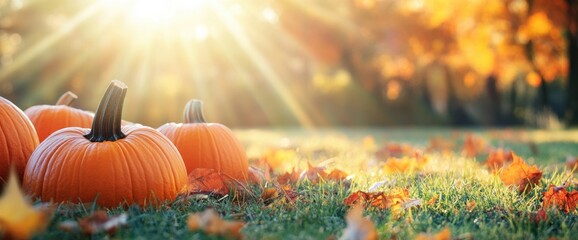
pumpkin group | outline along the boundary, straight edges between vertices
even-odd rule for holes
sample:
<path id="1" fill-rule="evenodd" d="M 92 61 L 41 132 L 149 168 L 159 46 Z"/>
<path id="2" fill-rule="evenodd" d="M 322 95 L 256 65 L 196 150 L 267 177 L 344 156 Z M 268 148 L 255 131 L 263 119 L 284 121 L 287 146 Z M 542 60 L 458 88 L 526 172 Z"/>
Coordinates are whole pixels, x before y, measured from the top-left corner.
<path id="1" fill-rule="evenodd" d="M 122 107 L 127 88 L 123 82 L 113 81 L 110 85 L 100 103 L 93 122 L 92 129 L 74 127 L 58 130 L 42 142 L 31 156 L 24 175 L 24 189 L 45 201 L 97 202 L 100 206 L 113 207 L 123 203 L 144 205 L 150 203 L 155 204 L 162 201 L 175 199 L 176 195 L 186 188 L 187 175 L 183 161 L 174 145 L 163 135 L 154 129 L 140 125 L 121 126 Z"/>
<path id="2" fill-rule="evenodd" d="M 239 181 L 246 181 L 248 177 L 248 160 L 244 148 L 230 129 L 223 125 L 218 123 L 207 123 L 202 112 L 202 101 L 193 99 L 186 104 L 184 116 L 186 123 L 167 123 L 157 129 L 170 139 L 178 149 L 185 163 L 188 174 L 196 168 L 204 168 L 213 169 L 225 177 Z"/>
<path id="3" fill-rule="evenodd" d="M 30 121 L 22 111 L 10 101 L 0 96 L 0 190 L 8 179 L 11 165 L 13 165 L 21 182 L 25 167 L 30 156 L 39 143 L 34 127 Z"/>
<path id="4" fill-rule="evenodd" d="M 24 111 L 34 126 L 36 130 L 40 142 L 44 141 L 49 135 L 58 130 L 67 127 L 77 127 L 88 128 L 92 125 L 93 115 L 91 112 L 85 111 L 71 107 L 70 105 L 77 97 L 75 94 L 69 91 L 61 96 L 55 105 L 39 105 L 30 107 Z"/>

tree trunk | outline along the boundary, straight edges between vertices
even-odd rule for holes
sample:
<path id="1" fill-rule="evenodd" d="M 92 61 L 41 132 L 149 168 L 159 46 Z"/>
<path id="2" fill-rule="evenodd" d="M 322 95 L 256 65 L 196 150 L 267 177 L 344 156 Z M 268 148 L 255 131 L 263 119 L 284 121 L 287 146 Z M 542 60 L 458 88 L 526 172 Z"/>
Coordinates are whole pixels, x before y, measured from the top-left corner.
<path id="1" fill-rule="evenodd" d="M 569 68 L 566 98 L 566 121 L 568 126 L 578 126 L 578 39 L 577 35 L 578 29 L 578 0 L 567 0 L 568 6 L 568 30 L 566 35 L 568 47 Z"/>

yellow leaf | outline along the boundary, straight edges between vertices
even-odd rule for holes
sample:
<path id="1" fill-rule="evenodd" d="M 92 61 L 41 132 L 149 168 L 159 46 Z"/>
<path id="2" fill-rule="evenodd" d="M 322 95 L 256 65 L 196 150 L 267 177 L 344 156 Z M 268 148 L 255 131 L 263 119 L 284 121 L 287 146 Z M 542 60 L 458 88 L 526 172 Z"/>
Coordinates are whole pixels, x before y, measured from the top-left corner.
<path id="1" fill-rule="evenodd" d="M 512 153 L 513 163 L 511 164 L 500 172 L 499 176 L 505 185 L 514 185 L 518 187 L 519 192 L 523 192 L 532 189 L 534 185 L 538 184 L 542 176 L 542 173 L 536 165 L 531 166 L 527 165 L 525 161 L 519 157 Z"/>
<path id="2" fill-rule="evenodd" d="M 35 209 L 26 198 L 18 185 L 18 181 L 13 170 L 12 170 L 2 197 L 0 199 L 0 231 L 4 233 L 3 237 L 7 239 L 11 238 L 20 239 L 29 239 L 32 235 L 45 229 L 52 212 L 52 209 L 48 208 L 42 209 Z"/>

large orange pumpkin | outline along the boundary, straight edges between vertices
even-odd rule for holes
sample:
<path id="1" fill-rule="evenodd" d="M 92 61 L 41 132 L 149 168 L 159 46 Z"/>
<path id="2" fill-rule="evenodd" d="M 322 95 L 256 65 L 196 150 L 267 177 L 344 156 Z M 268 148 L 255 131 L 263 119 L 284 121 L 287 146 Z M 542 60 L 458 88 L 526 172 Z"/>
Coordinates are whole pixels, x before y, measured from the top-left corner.
<path id="1" fill-rule="evenodd" d="M 69 91 L 62 95 L 57 102 L 56 105 L 39 105 L 30 107 L 24 111 L 30 120 L 34 125 L 40 141 L 41 142 L 54 132 L 65 127 L 77 127 L 88 128 L 92 125 L 93 113 L 71 107 L 70 105 L 77 97 L 75 94 Z"/>
<path id="2" fill-rule="evenodd" d="M 13 164 L 21 182 L 23 175 L 26 164 L 30 156 L 39 143 L 34 127 L 30 121 L 22 111 L 10 101 L 0 96 L 0 189 L 2 189 L 4 184 L 8 179 L 10 167 Z"/>
<path id="3" fill-rule="evenodd" d="M 43 141 L 33 153 L 26 168 L 23 186 L 30 193 L 46 201 L 54 201 L 91 202 L 96 200 L 100 206 L 113 207 L 123 203 L 144 205 L 150 203 L 154 204 L 166 200 L 174 200 L 178 193 L 186 189 L 187 179 L 186 169 L 177 149 L 164 135 L 154 129 L 140 125 L 121 126 L 121 117 L 123 102 L 127 88 L 123 82 L 113 81 L 110 85 L 100 103 L 91 129 L 72 127 L 59 130 Z"/>
<path id="4" fill-rule="evenodd" d="M 248 160 L 244 148 L 230 129 L 221 124 L 215 123 L 207 123 L 203 115 L 202 108 L 202 101 L 198 100 L 191 100 L 186 105 L 184 117 L 186 123 L 167 123 L 157 129 L 169 138 L 175 145 L 181 154 L 185 163 L 188 173 L 197 168 L 206 168 L 213 169 L 225 176 L 240 181 L 246 181 L 248 176 Z"/>

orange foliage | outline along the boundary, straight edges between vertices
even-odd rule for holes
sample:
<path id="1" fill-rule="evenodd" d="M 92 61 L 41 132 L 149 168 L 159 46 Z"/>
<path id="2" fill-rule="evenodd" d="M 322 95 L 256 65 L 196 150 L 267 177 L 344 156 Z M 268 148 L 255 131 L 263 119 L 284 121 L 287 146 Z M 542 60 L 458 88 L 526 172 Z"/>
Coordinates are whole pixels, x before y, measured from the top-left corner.
<path id="1" fill-rule="evenodd" d="M 229 193 L 229 189 L 227 184 L 224 178 L 218 172 L 213 169 L 201 168 L 197 168 L 190 172 L 189 176 L 188 189 L 188 193 L 212 193 L 214 194 L 225 195 Z"/>
<path id="2" fill-rule="evenodd" d="M 364 205 L 382 209 L 390 209 L 395 215 L 399 215 L 402 211 L 412 206 L 419 205 L 419 203 L 415 203 L 416 199 L 410 199 L 409 192 L 407 189 L 395 188 L 388 194 L 384 192 L 368 192 L 358 191 L 351 194 L 344 200 L 344 205 L 352 206 L 358 204 L 366 204 Z"/>
<path id="3" fill-rule="evenodd" d="M 293 168 L 291 172 L 287 172 L 277 177 L 277 179 L 278 183 L 282 184 L 295 183 L 299 180 L 300 172 L 294 169 Z"/>
<path id="4" fill-rule="evenodd" d="M 485 163 L 486 166 L 493 171 L 496 171 L 507 163 L 513 161 L 514 152 L 513 154 L 513 152 L 508 150 L 508 151 L 501 148 L 498 149 L 493 151 L 489 154 L 487 159 Z"/>
<path id="5" fill-rule="evenodd" d="M 396 157 L 409 156 L 413 155 L 417 152 L 416 151 L 411 145 L 406 144 L 388 143 L 390 144 L 386 144 L 380 149 L 375 153 L 376 157 L 384 159 L 391 157 Z"/>
<path id="6" fill-rule="evenodd" d="M 428 151 L 438 151 L 442 152 L 449 151 L 453 151 L 455 145 L 454 141 L 445 139 L 441 137 L 431 137 L 429 141 L 429 145 L 427 148 Z"/>
<path id="7" fill-rule="evenodd" d="M 450 240 L 451 238 L 451 232 L 449 228 L 447 227 L 435 234 L 429 234 L 421 233 L 414 239 L 417 240 Z"/>
<path id="8" fill-rule="evenodd" d="M 578 191 L 574 190 L 568 193 L 565 187 L 556 187 L 551 185 L 548 190 L 544 194 L 542 201 L 542 205 L 544 208 L 555 207 L 566 212 L 566 213 L 570 212 L 575 211 L 578 201 Z"/>
<path id="9" fill-rule="evenodd" d="M 240 221 L 223 220 L 215 210 L 211 209 L 206 209 L 205 211 L 198 213 L 190 214 L 187 220 L 187 225 L 190 231 L 202 231 L 210 235 L 213 235 L 227 237 L 234 239 L 242 239 L 241 229 L 244 227 L 245 223 Z"/>
<path id="10" fill-rule="evenodd" d="M 260 169 L 252 166 L 249 166 L 248 173 L 248 179 L 250 183 L 257 184 L 261 185 L 262 184 L 270 180 L 270 179 L 263 170 Z"/>
<path id="11" fill-rule="evenodd" d="M 384 171 L 389 174 L 394 173 L 409 173 L 417 171 L 422 170 L 424 166 L 429 160 L 428 158 L 424 157 L 404 157 L 402 158 L 389 158 L 384 164 Z"/>
<path id="12" fill-rule="evenodd" d="M 463 153 L 468 157 L 474 157 L 479 154 L 487 151 L 488 149 L 487 143 L 482 139 L 473 135 L 474 134 L 468 134 L 464 141 L 464 146 Z"/>
<path id="13" fill-rule="evenodd" d="M 503 183 L 507 185 L 513 185 L 517 186 L 519 191 L 522 192 L 532 189 L 535 184 L 538 184 L 542 176 L 542 171 L 540 171 L 536 165 L 531 166 L 527 165 L 525 161 L 516 155 L 512 154 L 513 159 L 513 163 L 507 167 L 502 169 L 502 171 L 498 174 Z"/>

